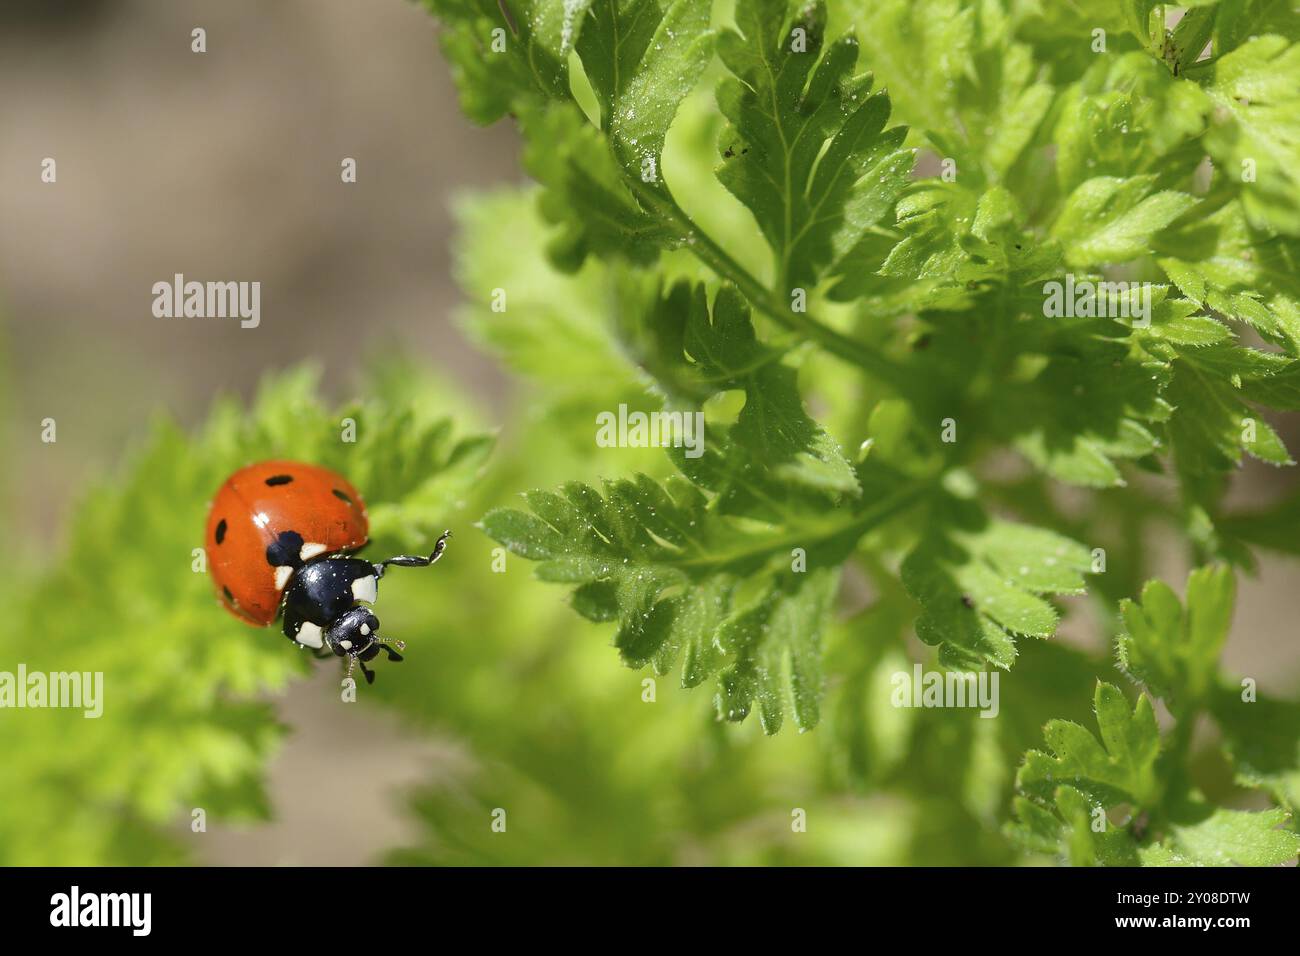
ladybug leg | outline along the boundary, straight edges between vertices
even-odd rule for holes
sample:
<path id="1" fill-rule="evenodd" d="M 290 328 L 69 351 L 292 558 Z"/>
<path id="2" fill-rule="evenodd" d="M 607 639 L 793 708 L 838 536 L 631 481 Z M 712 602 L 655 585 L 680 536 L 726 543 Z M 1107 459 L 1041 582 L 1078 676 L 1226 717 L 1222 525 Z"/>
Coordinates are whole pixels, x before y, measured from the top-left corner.
<path id="1" fill-rule="evenodd" d="M 354 657 L 364 676 L 368 685 L 373 684 L 375 679 L 375 673 L 371 670 L 367 668 L 365 663 L 361 660 L 359 656 L 354 656 Z"/>
<path id="2" fill-rule="evenodd" d="M 403 656 L 397 652 L 405 649 L 405 645 L 404 641 L 386 638 L 380 638 L 375 641 L 375 645 L 385 652 L 389 661 L 398 662 L 404 660 Z"/>
<path id="3" fill-rule="evenodd" d="M 447 530 L 436 540 L 433 552 L 428 557 L 408 555 L 398 555 L 375 564 L 376 576 L 382 577 L 388 565 L 407 567 L 420 567 L 432 565 L 440 558 L 445 549 L 448 539 L 451 535 L 451 531 Z"/>

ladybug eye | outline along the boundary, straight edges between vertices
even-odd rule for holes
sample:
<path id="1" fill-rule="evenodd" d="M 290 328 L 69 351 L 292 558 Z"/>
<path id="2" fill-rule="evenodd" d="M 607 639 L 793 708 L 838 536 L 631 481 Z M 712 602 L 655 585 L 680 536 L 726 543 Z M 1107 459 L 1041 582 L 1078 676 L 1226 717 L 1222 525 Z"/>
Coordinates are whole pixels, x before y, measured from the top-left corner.
<path id="1" fill-rule="evenodd" d="M 221 519 L 218 524 L 215 530 L 215 540 L 218 545 L 222 544 L 227 530 L 227 523 L 225 519 Z"/>
<path id="2" fill-rule="evenodd" d="M 265 480 L 265 484 L 269 486 L 277 486 L 287 484 L 293 482 L 293 477 L 289 475 L 278 475 L 270 477 Z"/>
<path id="3" fill-rule="evenodd" d="M 344 502 L 350 505 L 352 504 L 351 498 L 344 492 L 338 489 L 333 489 L 332 494 Z"/>

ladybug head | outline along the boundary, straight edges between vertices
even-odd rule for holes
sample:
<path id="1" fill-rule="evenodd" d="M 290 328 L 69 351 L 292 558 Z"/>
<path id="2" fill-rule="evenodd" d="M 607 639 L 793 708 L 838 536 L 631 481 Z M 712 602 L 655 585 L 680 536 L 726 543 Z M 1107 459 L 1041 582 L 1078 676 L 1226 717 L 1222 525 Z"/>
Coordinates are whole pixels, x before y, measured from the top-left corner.
<path id="1" fill-rule="evenodd" d="M 405 648 L 404 642 L 378 637 L 379 620 L 366 607 L 356 606 L 345 612 L 324 630 L 324 639 L 335 655 L 348 658 L 348 676 L 354 663 L 359 665 L 368 684 L 374 682 L 374 674 L 364 664 L 378 655 L 381 650 L 386 653 L 390 661 L 401 661 L 402 657 L 397 651 Z"/>
<path id="2" fill-rule="evenodd" d="M 372 658 L 379 652 L 379 620 L 367 607 L 355 606 L 344 613 L 324 629 L 324 638 L 331 650 L 338 656 L 355 655 L 366 661 Z"/>

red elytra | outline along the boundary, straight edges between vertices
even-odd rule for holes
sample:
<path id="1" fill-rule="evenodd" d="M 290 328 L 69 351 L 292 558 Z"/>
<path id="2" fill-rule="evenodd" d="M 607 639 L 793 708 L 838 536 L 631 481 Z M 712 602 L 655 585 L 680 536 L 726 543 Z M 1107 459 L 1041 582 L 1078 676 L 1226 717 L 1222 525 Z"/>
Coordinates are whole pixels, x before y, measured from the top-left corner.
<path id="1" fill-rule="evenodd" d="M 207 521 L 206 548 L 211 576 L 224 607 L 246 622 L 265 627 L 277 617 L 286 582 L 267 559 L 267 548 L 284 532 L 295 532 L 321 553 L 331 554 L 356 550 L 367 543 L 369 528 L 365 502 L 355 487 L 342 476 L 323 467 L 295 461 L 278 460 L 255 463 L 237 471 L 224 482 L 214 498 Z"/>

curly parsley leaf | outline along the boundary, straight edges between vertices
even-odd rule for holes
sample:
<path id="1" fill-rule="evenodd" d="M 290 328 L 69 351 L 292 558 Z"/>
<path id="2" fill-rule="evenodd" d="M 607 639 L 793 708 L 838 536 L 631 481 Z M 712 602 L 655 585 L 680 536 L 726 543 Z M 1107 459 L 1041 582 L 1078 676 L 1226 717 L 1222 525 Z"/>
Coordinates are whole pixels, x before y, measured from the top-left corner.
<path id="1" fill-rule="evenodd" d="M 1175 409 L 1168 426 L 1178 469 L 1193 483 L 1199 476 L 1226 471 L 1239 465 L 1243 452 L 1273 465 L 1288 465 L 1293 462 L 1278 433 L 1246 402 L 1251 396 L 1250 388 L 1266 387 L 1269 379 L 1290 366 L 1283 356 L 1228 344 L 1217 344 L 1203 347 L 1176 347 L 1170 351 L 1172 376 L 1164 397 Z"/>
<path id="2" fill-rule="evenodd" d="M 920 640 L 939 647 L 941 663 L 954 669 L 979 669 L 988 664 L 1006 669 L 1015 662 L 1017 636 L 1048 638 L 1055 630 L 1060 616 L 1043 595 L 1078 594 L 1085 590 L 1084 573 L 1091 569 L 1091 553 L 1080 544 L 1047 530 L 978 516 L 968 511 L 962 522 L 967 526 L 928 535 L 905 559 L 900 570 L 902 583 L 924 609 L 915 629 Z"/>
<path id="3" fill-rule="evenodd" d="M 590 0 L 510 0 L 509 4 L 495 0 L 423 0 L 425 6 L 446 25 L 440 36 L 441 47 L 451 67 L 464 113 L 477 123 L 492 123 L 516 108 L 522 99 L 532 94 L 559 99 L 569 97 L 568 57 Z"/>
<path id="4" fill-rule="evenodd" d="M 726 467 L 691 456 L 678 465 L 695 480 L 719 494 L 723 511 L 751 509 L 771 516 L 774 512 L 762 502 L 782 499 L 781 491 L 764 491 L 758 486 L 786 483 L 816 494 L 855 497 L 861 493 L 856 475 L 834 439 L 806 413 L 797 382 L 797 370 L 783 362 L 783 353 L 758 341 L 745 299 L 728 284 L 719 289 L 710 308 L 705 287 L 681 282 L 656 298 L 645 312 L 630 308 L 623 312 L 621 333 L 664 395 L 669 408 L 699 411 L 705 401 L 727 391 L 742 391 L 745 401 L 728 432 Z"/>
<path id="5" fill-rule="evenodd" d="M 697 81 L 712 55 L 713 35 L 709 32 L 710 4 L 704 0 L 590 0 L 577 4 L 580 16 L 589 5 L 590 14 L 575 47 L 600 105 L 601 127 L 609 137 L 618 161 L 630 174 L 648 183 L 660 183 L 659 166 L 663 143 L 679 105 Z"/>
<path id="6" fill-rule="evenodd" d="M 1017 777 L 1017 785 L 1025 792 L 1046 798 L 1061 784 L 1068 784 L 1095 801 L 1109 805 L 1127 800 L 1139 807 L 1154 806 L 1160 795 L 1160 785 L 1156 770 L 1156 761 L 1160 751 L 1160 737 L 1150 699 L 1142 694 L 1131 710 L 1125 695 L 1112 685 L 1099 681 L 1094 696 L 1095 711 L 1101 740 L 1080 725 L 1069 721 L 1053 720 L 1044 728 L 1044 736 L 1051 753 L 1029 750 Z"/>
<path id="7" fill-rule="evenodd" d="M 643 475 L 605 483 L 603 494 L 582 483 L 567 483 L 559 494 L 537 491 L 525 496 L 531 512 L 496 508 L 481 519 L 484 531 L 520 556 L 539 562 L 536 575 L 545 580 L 575 585 L 573 607 L 590 620 L 618 622 L 614 644 L 629 667 L 651 666 L 662 675 L 681 657 L 683 687 L 694 687 L 716 673 L 719 717 L 742 721 L 756 704 L 765 733 L 776 733 L 788 706 L 800 728 L 816 725 L 821 688 L 819 644 L 838 581 L 838 565 L 857 535 L 893 514 L 899 502 L 883 502 L 849 519 L 811 521 L 797 528 L 749 528 L 719 513 L 701 488 L 675 476 L 664 486 Z M 791 548 L 806 548 L 807 571 L 791 570 Z"/>
<path id="8" fill-rule="evenodd" d="M 1240 198 L 1251 223 L 1293 236 L 1300 236 L 1300 213 L 1293 199 L 1300 189 L 1300 44 L 1278 35 L 1257 36 L 1230 52 L 1189 69 L 1187 75 L 1201 84 L 1214 106 L 1205 143 L 1211 157 L 1240 184 Z"/>
<path id="9" fill-rule="evenodd" d="M 1201 705 L 1213 688 L 1217 675 L 1219 658 L 1230 627 L 1235 601 L 1235 577 L 1230 567 L 1218 566 L 1197 569 L 1188 577 L 1186 609 L 1171 588 L 1159 580 L 1150 580 L 1143 589 L 1140 603 L 1124 599 L 1119 607 L 1126 630 L 1117 640 L 1117 650 L 1121 666 L 1182 715 Z"/>
<path id="10" fill-rule="evenodd" d="M 718 107 L 730 122 L 718 144 L 723 158 L 717 177 L 750 209 L 774 253 L 776 288 L 813 287 L 822 271 L 854 246 L 868 229 L 883 220 L 902 191 L 912 165 L 912 152 L 902 148 L 906 128 L 885 128 L 890 106 L 885 93 L 870 94 L 871 75 L 853 73 L 859 45 L 851 34 L 826 44 L 826 3 L 798 3 L 791 12 L 789 0 L 752 0 L 737 5 L 737 31 L 724 31 L 719 42 L 719 56 L 732 74 L 717 88 Z"/>
<path id="11" fill-rule="evenodd" d="M 1214 719 L 1224 735 L 1226 749 L 1233 763 L 1237 783 L 1265 791 L 1294 812 L 1300 811 L 1300 703 L 1258 696 L 1253 686 L 1248 694 L 1245 687 L 1223 687 L 1217 689 L 1210 705 Z"/>
<path id="12" fill-rule="evenodd" d="M 1280 808 L 1251 812 L 1202 806 L 1192 815 L 1199 818 L 1171 824 L 1166 835 L 1138 851 L 1143 866 L 1278 866 L 1294 860 L 1300 849 L 1300 835 L 1281 828 L 1290 818 L 1290 813 Z"/>
<path id="13" fill-rule="evenodd" d="M 1084 181 L 1070 194 L 1052 227 L 1051 235 L 1063 244 L 1066 262 L 1074 267 L 1123 262 L 1139 257 L 1150 251 L 1153 237 L 1196 204 L 1195 197 L 1172 191 L 1152 191 L 1155 176 L 1136 176 L 1125 179 L 1117 177 L 1097 177 Z"/>
<path id="14" fill-rule="evenodd" d="M 1251 226 L 1240 201 L 1225 202 L 1210 214 L 1178 226 L 1157 239 L 1158 263 L 1183 294 L 1203 308 L 1247 324 L 1292 355 L 1300 354 L 1300 239 L 1261 233 Z"/>

